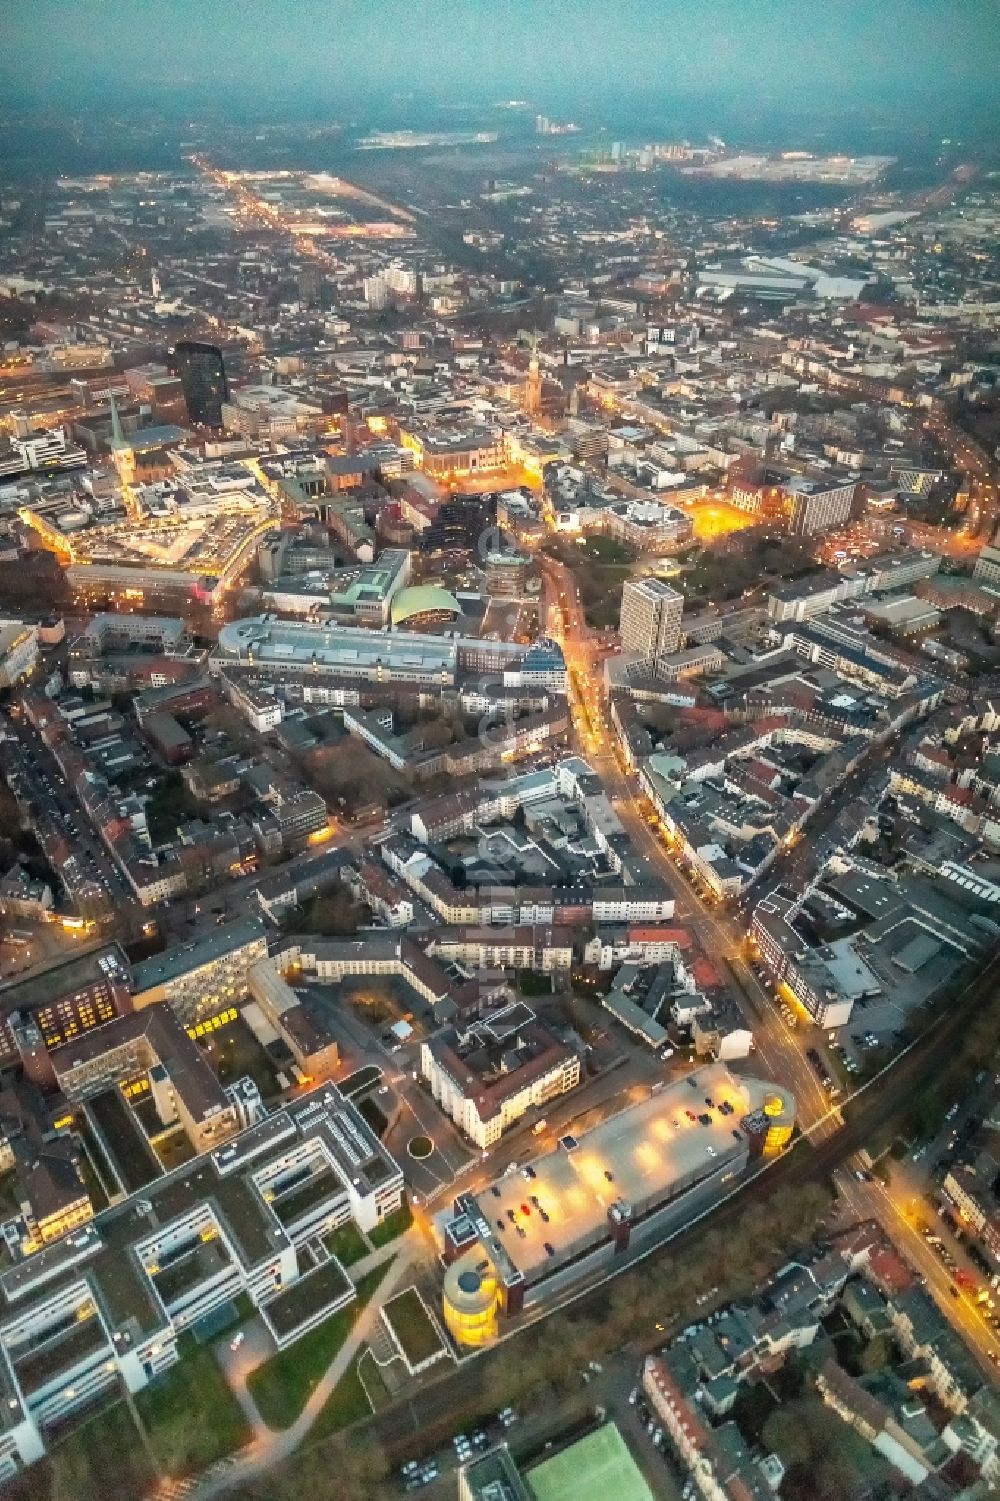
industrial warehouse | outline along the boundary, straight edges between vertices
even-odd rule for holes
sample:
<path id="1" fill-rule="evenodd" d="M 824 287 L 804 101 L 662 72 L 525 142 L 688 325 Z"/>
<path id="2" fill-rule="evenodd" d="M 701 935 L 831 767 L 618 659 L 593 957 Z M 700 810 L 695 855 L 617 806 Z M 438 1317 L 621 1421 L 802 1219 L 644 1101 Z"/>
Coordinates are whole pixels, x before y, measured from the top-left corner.
<path id="1" fill-rule="evenodd" d="M 790 1093 L 769 1082 L 733 1075 L 727 1067 L 717 1063 L 701 1068 L 578 1136 L 563 1135 L 555 1150 L 505 1175 L 478 1194 L 459 1194 L 451 1211 L 435 1217 L 446 1266 L 443 1291 L 444 1320 L 458 1343 L 468 1346 L 488 1343 L 497 1336 L 501 1315 L 515 1315 L 532 1301 L 538 1302 L 635 1245 L 662 1238 L 712 1204 L 754 1157 L 776 1153 L 791 1138 L 796 1110 Z"/>

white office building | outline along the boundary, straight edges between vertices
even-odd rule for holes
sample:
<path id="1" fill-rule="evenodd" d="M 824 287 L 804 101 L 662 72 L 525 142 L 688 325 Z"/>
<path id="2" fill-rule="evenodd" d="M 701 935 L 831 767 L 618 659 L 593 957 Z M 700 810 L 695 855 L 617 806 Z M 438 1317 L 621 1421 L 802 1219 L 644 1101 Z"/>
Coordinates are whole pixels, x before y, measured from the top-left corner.
<path id="1" fill-rule="evenodd" d="M 135 1393 L 177 1361 L 177 1336 L 244 1292 L 256 1306 L 280 1349 L 356 1298 L 354 1283 L 334 1256 L 318 1261 L 301 1251 L 306 1242 L 351 1221 L 370 1231 L 403 1203 L 403 1174 L 355 1108 L 332 1084 L 286 1106 L 216 1150 L 161 1177 L 134 1196 L 101 1213 L 85 1227 L 0 1273 L 0 1483 L 43 1456 L 49 1431 L 120 1383 Z"/>
<path id="2" fill-rule="evenodd" d="M 652 661 L 661 656 L 677 652 L 680 645 L 684 595 L 660 580 L 653 578 L 627 581 L 623 586 L 620 621 L 621 644 L 623 652 L 635 652 Z"/>

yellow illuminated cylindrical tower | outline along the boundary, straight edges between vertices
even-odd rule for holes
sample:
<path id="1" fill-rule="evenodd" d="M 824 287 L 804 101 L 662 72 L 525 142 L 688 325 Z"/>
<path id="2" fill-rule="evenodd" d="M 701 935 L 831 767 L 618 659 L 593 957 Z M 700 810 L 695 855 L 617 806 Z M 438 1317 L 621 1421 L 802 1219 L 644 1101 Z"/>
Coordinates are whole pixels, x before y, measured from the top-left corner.
<path id="1" fill-rule="evenodd" d="M 497 1339 L 500 1292 L 494 1266 L 477 1246 L 455 1261 L 446 1269 L 443 1285 L 443 1314 L 446 1327 L 457 1342 L 467 1347 L 479 1347 L 493 1342 Z"/>
<path id="2" fill-rule="evenodd" d="M 794 1125 L 794 1107 L 789 1097 L 772 1090 L 766 1096 L 763 1108 L 767 1123 L 767 1130 L 764 1142 L 763 1151 L 766 1156 L 773 1155 L 780 1151 L 791 1137 Z"/>

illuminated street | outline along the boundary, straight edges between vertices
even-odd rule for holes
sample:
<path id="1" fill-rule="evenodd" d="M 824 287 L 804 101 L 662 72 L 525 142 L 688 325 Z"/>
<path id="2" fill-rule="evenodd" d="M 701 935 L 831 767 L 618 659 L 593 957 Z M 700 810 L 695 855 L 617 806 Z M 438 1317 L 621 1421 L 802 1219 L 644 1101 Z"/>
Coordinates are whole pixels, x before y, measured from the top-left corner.
<path id="1" fill-rule="evenodd" d="M 880 1222 L 904 1258 L 924 1280 L 939 1307 L 983 1363 L 985 1371 L 992 1379 L 996 1362 L 989 1359 L 991 1355 L 1000 1359 L 1000 1337 L 984 1319 L 985 1310 L 962 1287 L 956 1287 L 952 1276 L 917 1229 L 923 1217 L 909 1207 L 911 1200 L 877 1180 L 858 1182 L 854 1171 L 844 1170 L 836 1177 L 840 1196 L 859 1220 L 874 1218 Z"/>
<path id="2" fill-rule="evenodd" d="M 796 1093 L 803 1128 L 819 1121 L 819 1134 L 836 1129 L 836 1114 L 831 1114 L 829 1101 L 797 1043 L 780 1018 L 774 998 L 769 996 L 746 964 L 746 933 L 732 916 L 701 901 L 677 869 L 664 844 L 650 826 L 650 807 L 622 768 L 607 715 L 603 682 L 591 652 L 590 639 L 571 570 L 548 558 L 542 564 L 564 620 L 559 637 L 569 668 L 575 734 L 581 754 L 594 766 L 611 796 L 615 810 L 648 863 L 675 894 L 677 921 L 688 927 L 703 950 L 728 970 L 742 996 L 755 1032 L 757 1053 L 774 1078 L 791 1084 Z"/>
<path id="3" fill-rule="evenodd" d="M 986 1501 L 1000 1484 L 1000 201 L 995 115 L 1000 33 L 987 0 L 885 7 L 639 0 L 626 19 L 608 5 L 331 5 L 323 0 L 169 0 L 133 5 L 7 5 L 0 114 L 0 1486 L 11 1501 L 642 1501 Z"/>

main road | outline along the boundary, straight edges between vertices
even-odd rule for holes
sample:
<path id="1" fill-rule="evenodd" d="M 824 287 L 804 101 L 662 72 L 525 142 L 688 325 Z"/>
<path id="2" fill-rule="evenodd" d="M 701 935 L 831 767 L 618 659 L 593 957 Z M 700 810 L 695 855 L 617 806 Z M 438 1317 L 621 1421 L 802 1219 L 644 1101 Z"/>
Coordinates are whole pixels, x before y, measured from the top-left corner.
<path id="1" fill-rule="evenodd" d="M 839 1116 L 774 1003 L 750 968 L 746 956 L 746 933 L 736 917 L 701 900 L 685 880 L 650 821 L 651 807 L 620 760 L 617 740 L 609 720 L 605 690 L 572 570 L 558 561 L 543 555 L 539 561 L 550 595 L 550 629 L 561 643 L 567 663 L 571 710 L 578 748 L 604 784 L 617 814 L 642 859 L 674 894 L 677 920 L 689 930 L 724 978 L 728 977 L 753 1028 L 757 1053 L 769 1073 L 794 1091 L 801 1125 L 815 1127 L 821 1135 L 837 1130 Z"/>
<path id="2" fill-rule="evenodd" d="M 859 1220 L 876 1218 L 882 1226 L 892 1244 L 923 1279 L 928 1290 L 994 1380 L 1000 1356 L 1000 1339 L 983 1317 L 983 1310 L 969 1293 L 954 1281 L 952 1272 L 945 1266 L 917 1228 L 921 1215 L 912 1215 L 908 1200 L 891 1180 L 887 1185 L 875 1178 L 858 1180 L 853 1162 L 851 1168 L 839 1171 L 835 1180 L 841 1197 Z"/>
<path id="3" fill-rule="evenodd" d="M 990 541 L 995 534 L 1000 516 L 1000 491 L 995 467 L 985 449 L 972 437 L 957 426 L 939 403 L 925 420 L 924 429 L 934 440 L 955 467 L 967 476 L 970 497 L 967 530 L 969 534 Z"/>

